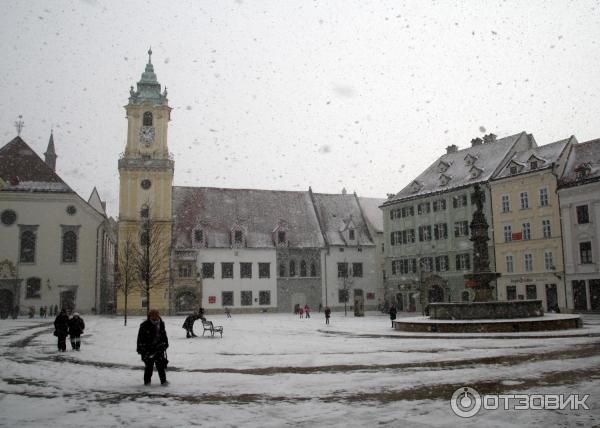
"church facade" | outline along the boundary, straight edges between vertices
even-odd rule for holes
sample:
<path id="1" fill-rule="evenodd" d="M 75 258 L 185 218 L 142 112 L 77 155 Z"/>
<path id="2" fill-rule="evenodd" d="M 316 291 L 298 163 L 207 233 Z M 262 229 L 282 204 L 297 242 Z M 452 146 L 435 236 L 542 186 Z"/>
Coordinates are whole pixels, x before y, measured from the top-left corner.
<path id="1" fill-rule="evenodd" d="M 171 109 L 154 72 L 149 50 L 149 61 L 135 90 L 132 86 L 126 110 L 128 122 L 127 145 L 119 162 L 120 184 L 119 231 L 119 311 L 124 311 L 126 296 L 128 313 L 144 313 L 150 306 L 171 314 L 191 313 L 201 306 L 208 312 L 221 312 L 226 307 L 235 312 L 292 312 L 294 307 L 307 305 L 315 310 L 328 304 L 333 309 L 347 306 L 373 310 L 382 298 L 381 275 L 377 260 L 377 241 L 382 231 L 381 210 L 371 208 L 384 200 L 359 198 L 354 194 L 318 194 L 311 191 L 284 191 L 173 186 L 174 161 L 168 150 L 168 127 Z M 145 265 L 133 275 L 125 269 L 128 251 L 133 246 L 145 259 Z M 368 208 L 363 210 L 361 199 Z"/>

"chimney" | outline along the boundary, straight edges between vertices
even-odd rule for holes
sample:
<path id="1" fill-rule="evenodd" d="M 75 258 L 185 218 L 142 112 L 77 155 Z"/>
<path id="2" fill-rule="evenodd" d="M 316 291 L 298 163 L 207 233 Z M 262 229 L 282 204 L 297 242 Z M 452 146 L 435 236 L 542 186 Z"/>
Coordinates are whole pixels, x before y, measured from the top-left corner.
<path id="1" fill-rule="evenodd" d="M 56 171 L 56 160 L 57 156 L 55 152 L 54 142 L 53 137 L 53 133 L 51 130 L 51 133 L 49 141 L 46 152 L 44 153 L 45 157 L 45 163 L 54 171 Z"/>
<path id="2" fill-rule="evenodd" d="M 496 135 L 492 133 L 486 135 L 484 135 L 483 139 L 484 143 L 492 143 L 496 141 Z"/>
<path id="3" fill-rule="evenodd" d="M 478 146 L 482 144 L 483 142 L 481 138 L 475 138 L 471 140 L 471 143 L 472 147 Z"/>
<path id="4" fill-rule="evenodd" d="M 447 154 L 454 153 L 456 153 L 458 151 L 458 147 L 454 144 L 446 147 Z"/>

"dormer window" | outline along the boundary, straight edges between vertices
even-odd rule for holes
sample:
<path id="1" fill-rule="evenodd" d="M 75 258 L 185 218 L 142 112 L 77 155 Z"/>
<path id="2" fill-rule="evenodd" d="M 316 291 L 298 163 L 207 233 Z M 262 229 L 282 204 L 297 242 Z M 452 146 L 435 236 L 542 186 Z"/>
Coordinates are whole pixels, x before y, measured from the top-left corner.
<path id="1" fill-rule="evenodd" d="M 472 178 L 476 178 L 480 176 L 483 171 L 482 169 L 477 167 L 478 166 L 473 166 L 470 170 L 471 179 Z"/>
<path id="2" fill-rule="evenodd" d="M 531 161 L 530 164 L 530 169 L 533 170 L 537 169 L 538 167 L 538 161 Z"/>
<path id="3" fill-rule="evenodd" d="M 583 179 L 589 176 L 591 172 L 591 168 L 589 163 L 582 163 L 575 168 L 576 176 L 577 180 Z"/>
<path id="4" fill-rule="evenodd" d="M 447 171 L 449 167 L 449 165 L 448 163 L 444 161 L 440 161 L 438 165 L 438 172 L 443 173 Z"/>
<path id="5" fill-rule="evenodd" d="M 422 187 L 422 183 L 420 183 L 420 182 L 416 180 L 412 182 L 411 187 L 411 191 L 414 193 L 418 192 Z"/>
<path id="6" fill-rule="evenodd" d="M 153 114 L 150 112 L 148 111 L 144 113 L 143 118 L 143 126 L 153 126 Z"/>
<path id="7" fill-rule="evenodd" d="M 277 243 L 280 244 L 284 244 L 286 241 L 286 232 L 282 230 L 281 230 L 277 232 Z"/>
<path id="8" fill-rule="evenodd" d="M 347 232 L 349 232 L 349 240 L 355 240 L 355 230 L 353 229 L 351 229 Z"/>
<path id="9" fill-rule="evenodd" d="M 510 174 L 513 175 L 517 174 L 518 173 L 518 169 L 516 165 L 512 165 L 510 168 Z"/>
<path id="10" fill-rule="evenodd" d="M 439 178 L 441 187 L 442 186 L 446 186 L 449 182 L 451 179 L 451 177 L 445 174 L 441 174 Z"/>
<path id="11" fill-rule="evenodd" d="M 473 155 L 469 154 L 467 154 L 464 159 L 466 165 L 469 166 L 473 164 L 477 159 L 477 157 Z"/>

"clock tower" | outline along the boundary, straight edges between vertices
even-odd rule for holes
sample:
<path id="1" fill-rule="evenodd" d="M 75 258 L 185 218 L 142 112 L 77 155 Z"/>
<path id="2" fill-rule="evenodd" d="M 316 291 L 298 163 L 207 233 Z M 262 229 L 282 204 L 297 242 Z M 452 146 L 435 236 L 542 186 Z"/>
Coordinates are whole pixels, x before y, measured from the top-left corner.
<path id="1" fill-rule="evenodd" d="M 125 246 L 133 243 L 142 250 L 150 235 L 149 241 L 156 247 L 145 251 L 151 255 L 148 263 L 153 265 L 149 270 L 152 274 L 147 284 L 140 271 L 132 279 L 134 285 L 128 284 L 128 312 L 137 313 L 145 313 L 148 305 L 148 296 L 150 301 L 149 305 L 164 313 L 168 313 L 169 285 L 169 259 L 171 239 L 172 209 L 172 187 L 174 168 L 174 162 L 168 150 L 168 126 L 171 110 L 168 104 L 166 87 L 162 92 L 151 61 L 152 51 L 148 50 L 148 63 L 135 90 L 133 85 L 130 90 L 129 102 L 125 107 L 128 124 L 126 147 L 118 162 L 120 181 L 119 208 L 119 263 L 123 265 L 123 258 L 127 252 Z M 122 290 L 118 296 L 117 308 L 121 313 L 124 309 L 125 295 Z M 124 272 L 119 272 L 122 283 Z"/>

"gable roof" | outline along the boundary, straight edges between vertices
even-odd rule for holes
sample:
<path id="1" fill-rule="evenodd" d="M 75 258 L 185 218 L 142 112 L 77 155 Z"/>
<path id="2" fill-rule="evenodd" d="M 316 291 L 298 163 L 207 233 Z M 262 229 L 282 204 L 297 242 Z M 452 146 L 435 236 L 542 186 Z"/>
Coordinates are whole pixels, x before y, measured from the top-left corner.
<path id="1" fill-rule="evenodd" d="M 387 200 L 383 206 L 401 200 L 462 187 L 489 180 L 519 140 L 523 139 L 530 146 L 535 146 L 535 141 L 530 133 L 521 132 L 507 137 L 490 142 L 478 144 L 465 149 L 447 153 L 436 160 L 429 167 L 394 196 Z M 443 174 L 451 178 L 444 186 L 440 178 L 438 166 L 440 162 L 444 162 L 450 166 Z M 476 177 L 472 177 L 470 171 L 473 164 L 483 171 Z M 476 159 L 468 165 L 465 159 Z M 419 183 L 416 189 L 414 183 Z"/>
<path id="2" fill-rule="evenodd" d="M 290 247 L 303 248 L 320 248 L 324 246 L 324 242 L 316 215 L 308 192 L 283 191 L 174 186 L 172 191 L 174 228 L 173 240 L 175 249 L 192 248 L 191 231 L 198 226 L 203 230 L 205 245 L 212 248 L 231 248 L 231 230 L 237 224 L 244 230 L 245 246 L 251 248 L 275 248 L 273 234 L 278 225 L 283 224 Z"/>
<path id="3" fill-rule="evenodd" d="M 565 169 L 561 178 L 561 187 L 567 187 L 600 180 L 600 138 L 577 144 L 573 144 L 567 160 Z M 582 167 L 589 167 L 589 174 L 585 177 L 578 177 L 577 170 Z"/>
<path id="4" fill-rule="evenodd" d="M 5 183 L 5 187 L 1 191 L 42 192 L 50 192 L 75 193 L 24 141 L 18 136 L 0 149 L 0 177 Z"/>
<path id="5" fill-rule="evenodd" d="M 357 197 L 363 214 L 366 219 L 371 225 L 375 232 L 383 232 L 383 211 L 378 207 L 385 202 L 385 199 L 379 198 Z"/>
<path id="6" fill-rule="evenodd" d="M 494 178 L 502 178 L 514 175 L 510 173 L 510 168 L 511 164 L 515 164 L 520 167 L 519 174 L 531 172 L 550 167 L 558 160 L 566 148 L 568 144 L 575 137 L 571 137 L 566 139 L 561 140 L 545 145 L 536 147 L 526 150 L 515 152 L 509 160 Z M 537 168 L 531 169 L 530 164 L 530 160 L 532 157 L 539 162 Z"/>

